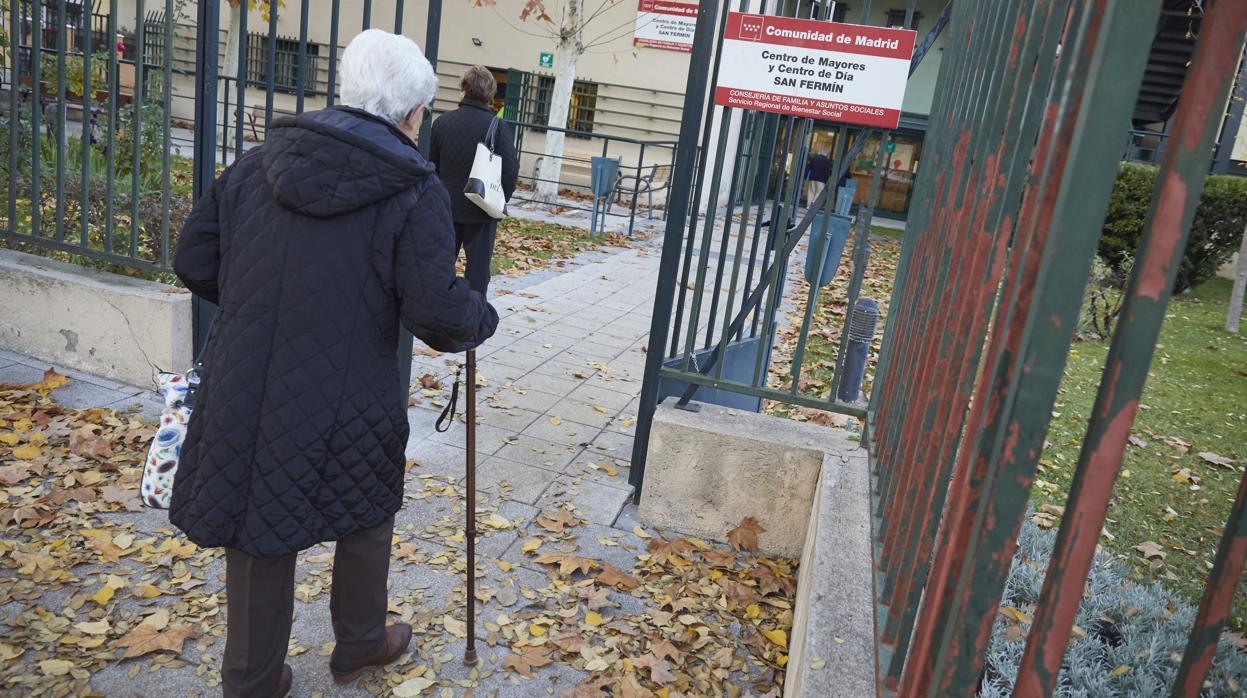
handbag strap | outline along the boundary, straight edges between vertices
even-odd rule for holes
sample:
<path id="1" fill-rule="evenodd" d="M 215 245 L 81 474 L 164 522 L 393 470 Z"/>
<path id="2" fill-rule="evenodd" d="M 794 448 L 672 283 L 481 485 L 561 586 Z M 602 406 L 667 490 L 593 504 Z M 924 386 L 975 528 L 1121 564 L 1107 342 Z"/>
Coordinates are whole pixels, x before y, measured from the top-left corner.
<path id="1" fill-rule="evenodd" d="M 501 119 L 495 115 L 492 120 L 486 135 L 485 143 L 491 154 L 496 153 L 495 144 L 495 137 Z"/>
<path id="2" fill-rule="evenodd" d="M 435 424 L 435 430 L 440 433 L 447 432 L 455 420 L 459 390 L 460 376 L 462 372 L 462 364 L 456 371 L 449 402 L 440 415 Z"/>

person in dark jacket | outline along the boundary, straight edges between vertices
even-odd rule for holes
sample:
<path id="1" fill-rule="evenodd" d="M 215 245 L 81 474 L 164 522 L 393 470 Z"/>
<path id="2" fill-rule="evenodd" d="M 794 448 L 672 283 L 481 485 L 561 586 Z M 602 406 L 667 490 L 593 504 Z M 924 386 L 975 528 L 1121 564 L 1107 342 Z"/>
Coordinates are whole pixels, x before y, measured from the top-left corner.
<path id="1" fill-rule="evenodd" d="M 459 107 L 433 121 L 429 157 L 450 193 L 457 248 L 466 250 L 466 276 L 473 289 L 486 294 L 490 276 L 490 264 L 496 236 L 497 221 L 462 194 L 469 179 L 478 143 L 484 142 L 491 123 L 496 119 L 492 106 L 497 87 L 493 74 L 484 66 L 471 66 L 462 75 Z M 518 175 L 518 162 L 510 130 L 504 122 L 500 122 L 494 140 L 496 153 L 502 157 L 502 185 L 506 199 L 510 199 L 515 189 Z"/>
<path id="2" fill-rule="evenodd" d="M 220 307 L 203 356 L 203 377 L 174 484 L 170 518 L 196 545 L 225 548 L 229 624 L 221 674 L 226 696 L 286 695 L 292 680 L 286 657 L 293 610 L 293 586 L 297 552 L 322 542 L 336 541 L 331 610 L 336 645 L 329 662 L 336 681 L 353 681 L 365 667 L 391 663 L 404 653 L 412 635 L 409 625 L 386 626 L 388 566 L 394 517 L 402 502 L 407 438 L 406 387 L 401 385 L 396 360 L 400 323 L 436 350 L 459 352 L 492 336 L 498 321 L 496 311 L 456 273 L 450 197 L 413 142 L 437 85 L 432 68 L 414 41 L 373 29 L 358 35 L 345 50 L 341 63 L 343 106 L 275 121 L 265 144 L 240 157 L 195 205 L 178 242 L 173 268 L 189 289 Z"/>

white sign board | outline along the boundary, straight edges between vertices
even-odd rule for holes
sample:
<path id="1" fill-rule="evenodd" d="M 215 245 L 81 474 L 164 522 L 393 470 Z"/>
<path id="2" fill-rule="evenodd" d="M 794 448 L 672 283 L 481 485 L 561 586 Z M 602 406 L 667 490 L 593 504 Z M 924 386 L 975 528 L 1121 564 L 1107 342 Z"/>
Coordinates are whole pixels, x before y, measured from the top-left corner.
<path id="1" fill-rule="evenodd" d="M 639 0 L 638 11 L 634 34 L 634 46 L 655 48 L 687 52 L 691 52 L 696 25 L 698 7 L 697 3 L 677 2 L 673 0 Z"/>
<path id="2" fill-rule="evenodd" d="M 725 25 L 718 82 L 715 87 L 715 104 L 891 129 L 898 126 L 916 35 L 914 31 L 731 12 Z"/>

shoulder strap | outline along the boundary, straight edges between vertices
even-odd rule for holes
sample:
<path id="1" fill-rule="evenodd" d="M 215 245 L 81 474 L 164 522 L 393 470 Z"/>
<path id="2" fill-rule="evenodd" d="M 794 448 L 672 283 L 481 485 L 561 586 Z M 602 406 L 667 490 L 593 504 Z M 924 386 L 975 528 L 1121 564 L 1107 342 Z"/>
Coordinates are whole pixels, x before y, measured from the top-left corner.
<path id="1" fill-rule="evenodd" d="M 495 142 L 496 133 L 500 122 L 499 117 L 495 116 L 492 120 L 486 135 L 485 142 L 491 153 L 496 153 Z"/>

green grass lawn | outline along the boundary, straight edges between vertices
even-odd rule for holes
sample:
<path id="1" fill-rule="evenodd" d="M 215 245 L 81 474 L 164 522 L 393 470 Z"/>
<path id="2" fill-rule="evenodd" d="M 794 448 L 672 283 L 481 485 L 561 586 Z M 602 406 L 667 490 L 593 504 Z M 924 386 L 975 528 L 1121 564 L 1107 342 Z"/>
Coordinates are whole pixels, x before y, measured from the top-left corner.
<path id="1" fill-rule="evenodd" d="M 1105 526 L 1114 539 L 1101 542 L 1132 566 L 1137 579 L 1159 581 L 1197 603 L 1209 570 L 1247 458 L 1247 336 L 1226 334 L 1223 325 L 1231 283 L 1217 278 L 1171 301 L 1121 473 Z M 1108 342 L 1076 342 L 1070 355 L 1032 499 L 1036 505 L 1064 505 L 1108 349 Z M 1240 584 L 1230 625 L 1240 631 L 1247 627 L 1247 585 Z M 1152 541 L 1164 547 L 1165 558 L 1145 559 L 1135 546 Z M 1232 460 L 1233 466 L 1217 465 L 1201 457 L 1204 452 Z"/>
<path id="2" fill-rule="evenodd" d="M 1138 415 L 1105 527 L 1112 538 L 1101 542 L 1130 565 L 1135 580 L 1158 581 L 1197 604 L 1247 459 L 1247 336 L 1226 334 L 1223 324 L 1231 283 L 1216 279 L 1172 300 Z M 1064 505 L 1108 349 L 1108 342 L 1074 342 L 1032 496 L 1037 523 L 1045 527 L 1059 526 L 1059 510 L 1048 508 Z M 845 308 L 850 265 L 843 261 L 836 280 L 821 293 L 803 365 L 802 391 L 810 395 L 830 388 Z M 862 295 L 879 301 L 881 335 L 900 250 L 899 231 L 872 227 L 872 255 Z M 790 385 L 788 376 L 796 328 L 781 333 L 781 346 L 772 368 L 772 384 Z M 768 413 L 804 420 L 826 420 L 813 410 L 768 402 Z M 1247 583 L 1241 583 L 1230 624 L 1237 631 L 1247 630 Z M 1147 559 L 1135 547 L 1149 541 L 1163 546 L 1165 557 Z M 797 306 L 796 323 L 804 310 L 806 286 L 803 282 L 789 293 Z M 1201 458 L 1200 453 L 1215 454 L 1233 463 L 1227 467 Z M 876 344 L 864 387 L 868 395 L 878 348 Z M 852 242 L 843 257 L 850 260 Z"/>

